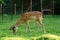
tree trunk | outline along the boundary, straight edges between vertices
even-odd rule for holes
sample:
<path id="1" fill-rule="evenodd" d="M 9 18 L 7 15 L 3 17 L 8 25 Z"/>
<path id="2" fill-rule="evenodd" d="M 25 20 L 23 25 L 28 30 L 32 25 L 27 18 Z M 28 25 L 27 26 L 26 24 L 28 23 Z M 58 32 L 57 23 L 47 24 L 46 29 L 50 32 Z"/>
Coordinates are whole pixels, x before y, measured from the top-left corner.
<path id="1" fill-rule="evenodd" d="M 30 0 L 30 11 L 32 11 L 32 0 Z"/>

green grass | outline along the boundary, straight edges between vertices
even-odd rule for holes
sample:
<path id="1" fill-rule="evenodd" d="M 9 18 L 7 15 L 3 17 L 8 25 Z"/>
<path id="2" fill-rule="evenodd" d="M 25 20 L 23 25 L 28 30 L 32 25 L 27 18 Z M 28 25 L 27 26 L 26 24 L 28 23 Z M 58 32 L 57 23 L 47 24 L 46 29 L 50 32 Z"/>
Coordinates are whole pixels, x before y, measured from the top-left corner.
<path id="1" fill-rule="evenodd" d="M 13 16 L 13 19 L 11 21 L 11 16 L 10 15 L 6 15 L 6 17 L 5 15 L 2 21 L 2 17 L 0 15 L 0 35 L 1 39 L 3 37 L 23 37 L 28 38 L 33 37 L 37 37 L 43 34 L 42 30 L 42 26 L 41 28 L 40 26 L 38 30 L 40 31 L 37 33 L 36 32 L 36 24 L 34 22 L 30 23 L 30 30 L 31 30 L 33 31 L 29 32 L 29 29 L 27 33 L 25 33 L 25 24 L 23 23 L 20 25 L 16 34 L 15 36 L 12 32 L 13 31 L 8 29 L 17 22 L 20 17 L 19 15 Z M 47 33 L 45 34 L 50 34 L 48 33 L 60 36 L 60 15 L 53 15 L 55 16 L 48 15 L 44 15 L 43 20 L 44 26 L 45 24 L 46 31 Z"/>

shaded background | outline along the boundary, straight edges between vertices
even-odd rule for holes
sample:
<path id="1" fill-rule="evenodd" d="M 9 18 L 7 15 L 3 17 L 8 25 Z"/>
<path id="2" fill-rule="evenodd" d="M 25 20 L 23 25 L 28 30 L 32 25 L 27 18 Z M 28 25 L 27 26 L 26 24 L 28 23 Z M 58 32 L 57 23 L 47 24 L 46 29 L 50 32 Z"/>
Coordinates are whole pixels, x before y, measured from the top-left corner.
<path id="1" fill-rule="evenodd" d="M 23 13 L 22 12 L 22 2 L 23 4 L 23 12 L 26 12 L 29 7 L 30 4 L 28 3 L 31 1 L 27 0 L 3 0 L 6 4 L 5 6 L 3 3 L 2 8 L 2 12 L 0 12 L 1 15 L 2 13 L 5 14 L 3 13 L 10 14 L 14 14 L 14 5 L 16 2 L 16 10 L 17 14 Z M 60 0 L 54 0 L 54 14 L 56 15 L 60 15 Z M 33 4 L 32 2 L 32 7 L 33 9 L 31 10 L 35 10 L 40 11 L 41 5 L 40 4 L 40 0 L 32 0 Z M 43 0 L 43 8 L 50 8 L 50 1 L 52 0 Z M 1 6 L 0 9 L 1 11 Z M 1 1 L 0 3 L 1 5 Z"/>

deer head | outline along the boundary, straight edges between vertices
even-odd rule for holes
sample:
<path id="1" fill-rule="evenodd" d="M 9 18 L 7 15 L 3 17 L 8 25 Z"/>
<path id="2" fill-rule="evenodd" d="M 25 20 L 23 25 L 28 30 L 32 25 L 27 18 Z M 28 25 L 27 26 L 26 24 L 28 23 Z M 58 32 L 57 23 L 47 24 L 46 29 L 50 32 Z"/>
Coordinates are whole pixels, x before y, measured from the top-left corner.
<path id="1" fill-rule="evenodd" d="M 16 33 L 17 29 L 17 27 L 15 26 L 13 26 L 9 29 L 13 31 L 13 33 Z"/>

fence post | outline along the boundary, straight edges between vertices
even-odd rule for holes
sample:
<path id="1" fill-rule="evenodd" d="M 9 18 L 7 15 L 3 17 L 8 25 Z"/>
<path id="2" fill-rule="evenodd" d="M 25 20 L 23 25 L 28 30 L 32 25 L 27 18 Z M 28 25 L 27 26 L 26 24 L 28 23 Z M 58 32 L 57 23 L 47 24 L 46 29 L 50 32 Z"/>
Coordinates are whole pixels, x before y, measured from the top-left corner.
<path id="1" fill-rule="evenodd" d="M 16 16 L 16 2 L 14 5 L 14 12 Z"/>

